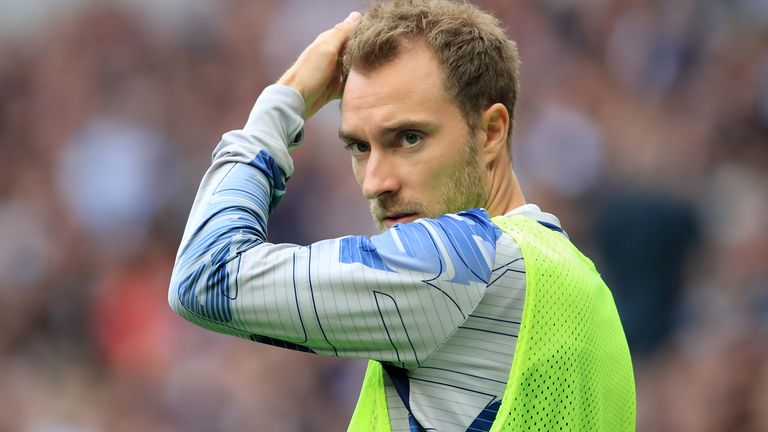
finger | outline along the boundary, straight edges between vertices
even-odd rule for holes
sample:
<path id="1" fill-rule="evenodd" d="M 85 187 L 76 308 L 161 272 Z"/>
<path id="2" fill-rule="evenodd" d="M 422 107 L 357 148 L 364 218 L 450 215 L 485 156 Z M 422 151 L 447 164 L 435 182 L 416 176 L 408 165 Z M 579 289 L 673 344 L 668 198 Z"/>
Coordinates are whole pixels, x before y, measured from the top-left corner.
<path id="1" fill-rule="evenodd" d="M 332 28 L 321 33 L 316 38 L 315 42 L 320 43 L 331 43 L 332 45 L 339 46 L 345 42 L 350 36 L 352 32 L 363 16 L 358 12 L 354 11 L 343 21 L 337 24 Z"/>
<path id="2" fill-rule="evenodd" d="M 349 37 L 356 26 L 360 21 L 362 19 L 362 15 L 356 11 L 352 11 L 349 15 L 345 20 L 335 25 L 332 32 L 337 34 L 345 40 Z"/>

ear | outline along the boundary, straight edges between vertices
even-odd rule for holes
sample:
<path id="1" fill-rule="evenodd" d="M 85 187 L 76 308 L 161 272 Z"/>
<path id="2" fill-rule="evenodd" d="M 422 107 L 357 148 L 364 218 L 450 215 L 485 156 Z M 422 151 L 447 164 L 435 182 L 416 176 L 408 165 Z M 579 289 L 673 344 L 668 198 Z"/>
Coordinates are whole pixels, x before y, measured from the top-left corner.
<path id="1" fill-rule="evenodd" d="M 507 140 L 510 128 L 510 119 L 509 112 L 503 104 L 499 103 L 495 103 L 485 110 L 481 115 L 478 122 L 479 132 L 486 137 L 483 143 L 481 139 L 478 143 L 478 156 L 483 166 L 489 165 L 507 153 Z"/>

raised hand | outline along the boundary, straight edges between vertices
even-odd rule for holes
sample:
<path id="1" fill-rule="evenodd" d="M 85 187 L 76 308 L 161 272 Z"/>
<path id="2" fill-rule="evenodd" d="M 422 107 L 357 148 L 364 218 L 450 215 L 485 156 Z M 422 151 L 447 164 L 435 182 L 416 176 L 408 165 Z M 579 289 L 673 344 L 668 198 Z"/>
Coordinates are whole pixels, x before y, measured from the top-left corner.
<path id="1" fill-rule="evenodd" d="M 327 103 L 333 100 L 340 98 L 343 90 L 341 81 L 342 69 L 341 57 L 346 43 L 355 27 L 362 17 L 359 12 L 352 12 L 345 20 L 337 24 L 333 28 L 322 33 L 306 48 L 296 61 L 283 75 L 277 83 L 291 87 L 298 91 L 304 99 L 306 107 L 303 117 L 308 119 Z"/>

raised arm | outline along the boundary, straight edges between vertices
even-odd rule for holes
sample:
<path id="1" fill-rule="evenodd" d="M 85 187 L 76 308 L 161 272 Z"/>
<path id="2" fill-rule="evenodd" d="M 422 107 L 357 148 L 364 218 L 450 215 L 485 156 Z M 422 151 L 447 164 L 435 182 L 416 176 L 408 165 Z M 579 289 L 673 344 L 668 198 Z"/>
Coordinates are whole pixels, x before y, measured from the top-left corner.
<path id="1" fill-rule="evenodd" d="M 285 183 L 294 170 L 288 150 L 301 143 L 303 119 L 314 108 L 306 108 L 305 100 L 326 101 L 335 96 L 335 91 L 300 90 L 280 84 L 268 87 L 258 99 L 244 128 L 225 134 L 213 154 L 213 163 L 205 174 L 192 209 L 178 253 L 169 292 L 169 304 L 183 317 L 210 330 L 288 348 L 350 358 L 373 358 L 410 368 L 421 363 L 457 329 L 479 302 L 488 283 L 499 232 L 484 210 L 474 210 L 394 227 L 383 234 L 369 238 L 357 236 L 328 240 L 305 246 L 269 243 L 266 236 L 268 216 L 285 192 Z M 296 64 L 314 58 L 310 46 Z M 296 76 L 282 81 L 295 83 Z"/>

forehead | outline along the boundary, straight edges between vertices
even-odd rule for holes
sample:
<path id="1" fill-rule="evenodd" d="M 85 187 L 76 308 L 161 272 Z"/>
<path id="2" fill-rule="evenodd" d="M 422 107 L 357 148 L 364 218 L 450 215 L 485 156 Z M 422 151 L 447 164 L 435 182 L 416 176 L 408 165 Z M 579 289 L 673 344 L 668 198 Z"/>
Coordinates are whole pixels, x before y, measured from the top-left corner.
<path id="1" fill-rule="evenodd" d="M 364 124 L 384 124 L 398 121 L 404 117 L 417 117 L 425 120 L 442 118 L 450 113 L 457 113 L 458 109 L 444 90 L 442 68 L 434 52 L 424 41 L 411 41 L 404 44 L 395 59 L 370 71 L 351 70 L 346 83 L 342 100 L 342 125 L 344 129 L 355 129 Z"/>

